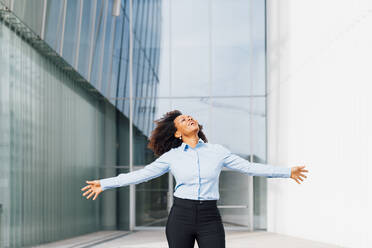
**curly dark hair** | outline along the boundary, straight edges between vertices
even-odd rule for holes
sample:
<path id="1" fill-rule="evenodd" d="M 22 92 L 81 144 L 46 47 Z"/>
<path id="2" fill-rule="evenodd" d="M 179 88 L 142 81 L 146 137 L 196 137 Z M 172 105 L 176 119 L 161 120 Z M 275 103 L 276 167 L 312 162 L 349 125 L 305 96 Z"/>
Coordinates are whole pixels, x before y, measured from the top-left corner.
<path id="1" fill-rule="evenodd" d="M 173 110 L 165 114 L 159 119 L 154 121 L 157 125 L 155 129 L 152 132 L 147 147 L 153 151 L 156 156 L 159 156 L 167 152 L 173 148 L 179 147 L 182 143 L 182 140 L 175 137 L 174 135 L 177 130 L 175 126 L 174 121 L 177 116 L 182 115 L 181 111 L 177 110 Z M 198 137 L 202 139 L 206 144 L 208 141 L 204 133 L 202 132 L 203 126 L 199 124 L 199 128 Z"/>

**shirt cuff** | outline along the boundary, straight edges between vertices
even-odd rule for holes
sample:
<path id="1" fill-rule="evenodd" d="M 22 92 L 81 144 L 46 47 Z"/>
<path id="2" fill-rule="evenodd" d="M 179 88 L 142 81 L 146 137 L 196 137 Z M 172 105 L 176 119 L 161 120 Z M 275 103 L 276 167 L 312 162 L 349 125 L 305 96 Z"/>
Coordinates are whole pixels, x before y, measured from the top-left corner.
<path id="1" fill-rule="evenodd" d="M 279 166 L 275 166 L 274 175 L 273 175 L 274 177 L 283 178 L 290 178 L 291 174 L 291 167 L 285 167 Z"/>
<path id="2" fill-rule="evenodd" d="M 116 177 L 113 177 L 109 178 L 101 179 L 99 180 L 101 187 L 102 191 L 112 188 L 119 187 L 119 185 L 118 185 Z"/>

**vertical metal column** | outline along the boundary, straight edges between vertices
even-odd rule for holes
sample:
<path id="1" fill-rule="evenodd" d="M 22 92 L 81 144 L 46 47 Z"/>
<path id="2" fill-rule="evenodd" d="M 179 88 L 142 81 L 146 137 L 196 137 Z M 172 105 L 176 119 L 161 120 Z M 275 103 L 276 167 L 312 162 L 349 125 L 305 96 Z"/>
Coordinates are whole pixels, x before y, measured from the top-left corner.
<path id="1" fill-rule="evenodd" d="M 2 239 L 3 241 L 2 236 L 2 205 L 0 202 L 0 247 L 2 244 Z"/>
<path id="2" fill-rule="evenodd" d="M 9 3 L 9 7 L 10 11 L 14 11 L 14 0 L 10 0 Z"/>
<path id="3" fill-rule="evenodd" d="M 45 36 L 45 35 L 46 15 L 47 4 L 47 0 L 44 0 L 43 5 L 42 21 L 41 30 L 40 37 L 43 41 Z"/>
<path id="4" fill-rule="evenodd" d="M 62 22 L 61 35 L 60 42 L 59 53 L 61 57 L 63 57 L 62 55 L 63 51 L 64 37 L 65 28 L 66 14 L 67 4 L 67 0 L 63 0 L 63 8 L 62 12 L 63 10 Z"/>
<path id="5" fill-rule="evenodd" d="M 133 91 L 133 36 L 133 15 L 132 11 L 133 5 L 132 0 L 129 0 L 129 149 L 129 172 L 133 171 Z M 134 230 L 135 222 L 135 185 L 131 184 L 130 187 L 129 212 L 130 210 L 129 217 L 129 229 L 130 231 Z"/>
<path id="6" fill-rule="evenodd" d="M 212 128 L 212 118 L 213 104 L 212 99 L 213 99 L 212 95 L 213 71 L 213 61 L 212 56 L 213 50 L 213 46 L 212 31 L 213 33 L 212 26 L 213 17 L 212 8 L 212 0 L 208 0 L 208 7 L 209 17 L 208 21 L 209 35 L 209 67 L 208 65 L 209 71 L 209 104 L 208 123 L 209 133 L 211 134 L 213 133 Z"/>
<path id="7" fill-rule="evenodd" d="M 172 101 L 172 17 L 172 0 L 169 0 L 169 27 L 169 90 L 170 108 L 171 110 L 173 106 Z M 169 172 L 168 179 L 169 179 L 168 184 L 168 200 L 167 204 L 168 212 L 170 212 L 171 206 L 172 206 L 174 197 L 173 196 L 173 189 L 174 191 L 173 184 L 174 184 L 173 180 L 173 176 L 171 172 Z"/>
<path id="8" fill-rule="evenodd" d="M 254 162 L 253 159 L 253 133 L 254 135 L 253 128 L 253 122 L 252 118 L 253 108 L 253 99 L 252 95 L 253 89 L 252 63 L 249 63 L 249 81 L 250 87 L 248 95 L 250 101 L 249 108 L 249 114 L 250 112 L 249 120 L 250 124 L 249 133 L 249 140 L 250 158 L 250 162 Z M 248 223 L 248 229 L 249 231 L 253 231 L 254 227 L 254 197 L 253 186 L 254 188 L 253 180 L 253 176 L 248 176 L 248 216 L 249 214 Z M 253 54 L 253 47 L 251 44 L 249 47 L 250 53 L 248 54 Z M 250 33 L 250 38 L 252 35 L 252 27 L 249 31 Z M 251 11 L 254 8 L 250 8 Z M 254 15 L 249 15 L 252 16 Z"/>

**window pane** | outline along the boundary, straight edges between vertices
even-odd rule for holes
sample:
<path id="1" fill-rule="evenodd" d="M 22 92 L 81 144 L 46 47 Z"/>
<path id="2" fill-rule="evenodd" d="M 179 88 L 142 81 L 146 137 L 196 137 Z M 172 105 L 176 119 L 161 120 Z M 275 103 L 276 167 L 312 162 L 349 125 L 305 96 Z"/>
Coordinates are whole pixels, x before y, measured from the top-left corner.
<path id="1" fill-rule="evenodd" d="M 212 24 L 211 28 L 212 32 L 212 75 L 213 79 L 212 90 L 212 95 L 220 96 L 249 95 L 265 94 L 265 1 L 255 0 L 244 0 L 228 1 L 218 0 L 212 2 Z"/>
<path id="2" fill-rule="evenodd" d="M 61 39 L 60 39 L 62 31 L 63 7 L 63 2 L 65 1 L 55 0 L 49 0 L 47 3 L 46 19 L 45 36 L 45 41 L 57 52 L 59 52 L 59 50 L 61 43 Z"/>
<path id="3" fill-rule="evenodd" d="M 36 34 L 40 35 L 41 33 L 42 22 L 44 5 L 44 0 L 21 1 L 17 0 L 13 0 L 14 12 L 17 16 L 33 30 Z"/>
<path id="4" fill-rule="evenodd" d="M 66 17 L 64 34 L 63 55 L 64 59 L 71 65 L 74 66 L 74 61 L 76 50 L 77 33 L 79 21 L 80 7 L 80 1 L 78 0 L 71 1 L 67 1 Z"/>
<path id="5" fill-rule="evenodd" d="M 91 36 L 93 31 L 93 21 L 92 17 L 96 18 L 94 14 L 96 6 L 96 1 L 83 1 L 83 9 L 80 39 L 79 55 L 78 70 L 86 79 L 90 78 L 88 76 L 89 64 L 91 60 L 90 55 L 90 51 L 92 44 Z"/>

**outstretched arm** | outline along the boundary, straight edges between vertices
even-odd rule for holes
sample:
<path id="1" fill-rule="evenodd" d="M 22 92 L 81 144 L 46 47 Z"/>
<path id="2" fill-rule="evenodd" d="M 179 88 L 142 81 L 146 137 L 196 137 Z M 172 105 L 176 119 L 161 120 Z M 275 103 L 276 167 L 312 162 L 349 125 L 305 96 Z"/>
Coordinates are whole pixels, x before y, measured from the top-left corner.
<path id="1" fill-rule="evenodd" d="M 127 173 L 122 173 L 115 177 L 112 177 L 99 180 L 102 190 L 103 191 L 107 189 L 125 186 L 132 184 L 137 184 L 148 181 L 152 179 L 160 176 L 164 174 L 169 171 L 170 165 L 166 158 L 167 156 L 165 152 L 164 154 L 159 157 L 154 161 L 143 168 L 138 170 Z"/>
<path id="2" fill-rule="evenodd" d="M 166 156 L 166 152 L 164 154 L 155 160 L 155 161 L 141 169 L 127 173 L 122 173 L 115 177 L 107 178 L 98 180 L 90 181 L 86 181 L 87 185 L 80 190 L 86 192 L 82 194 L 84 196 L 88 195 L 87 198 L 88 199 L 93 196 L 93 201 L 97 198 L 100 193 L 107 189 L 125 186 L 131 184 L 138 184 L 142 182 L 147 181 L 160 176 L 165 173 L 169 171 L 170 165 L 167 161 Z"/>
<path id="3" fill-rule="evenodd" d="M 235 154 L 231 153 L 228 149 L 221 145 L 218 145 L 223 155 L 223 166 L 232 170 L 238 171 L 247 174 L 251 176 L 262 176 L 270 178 L 291 178 L 291 167 L 286 167 L 276 166 L 267 164 L 263 164 L 251 162 Z"/>

